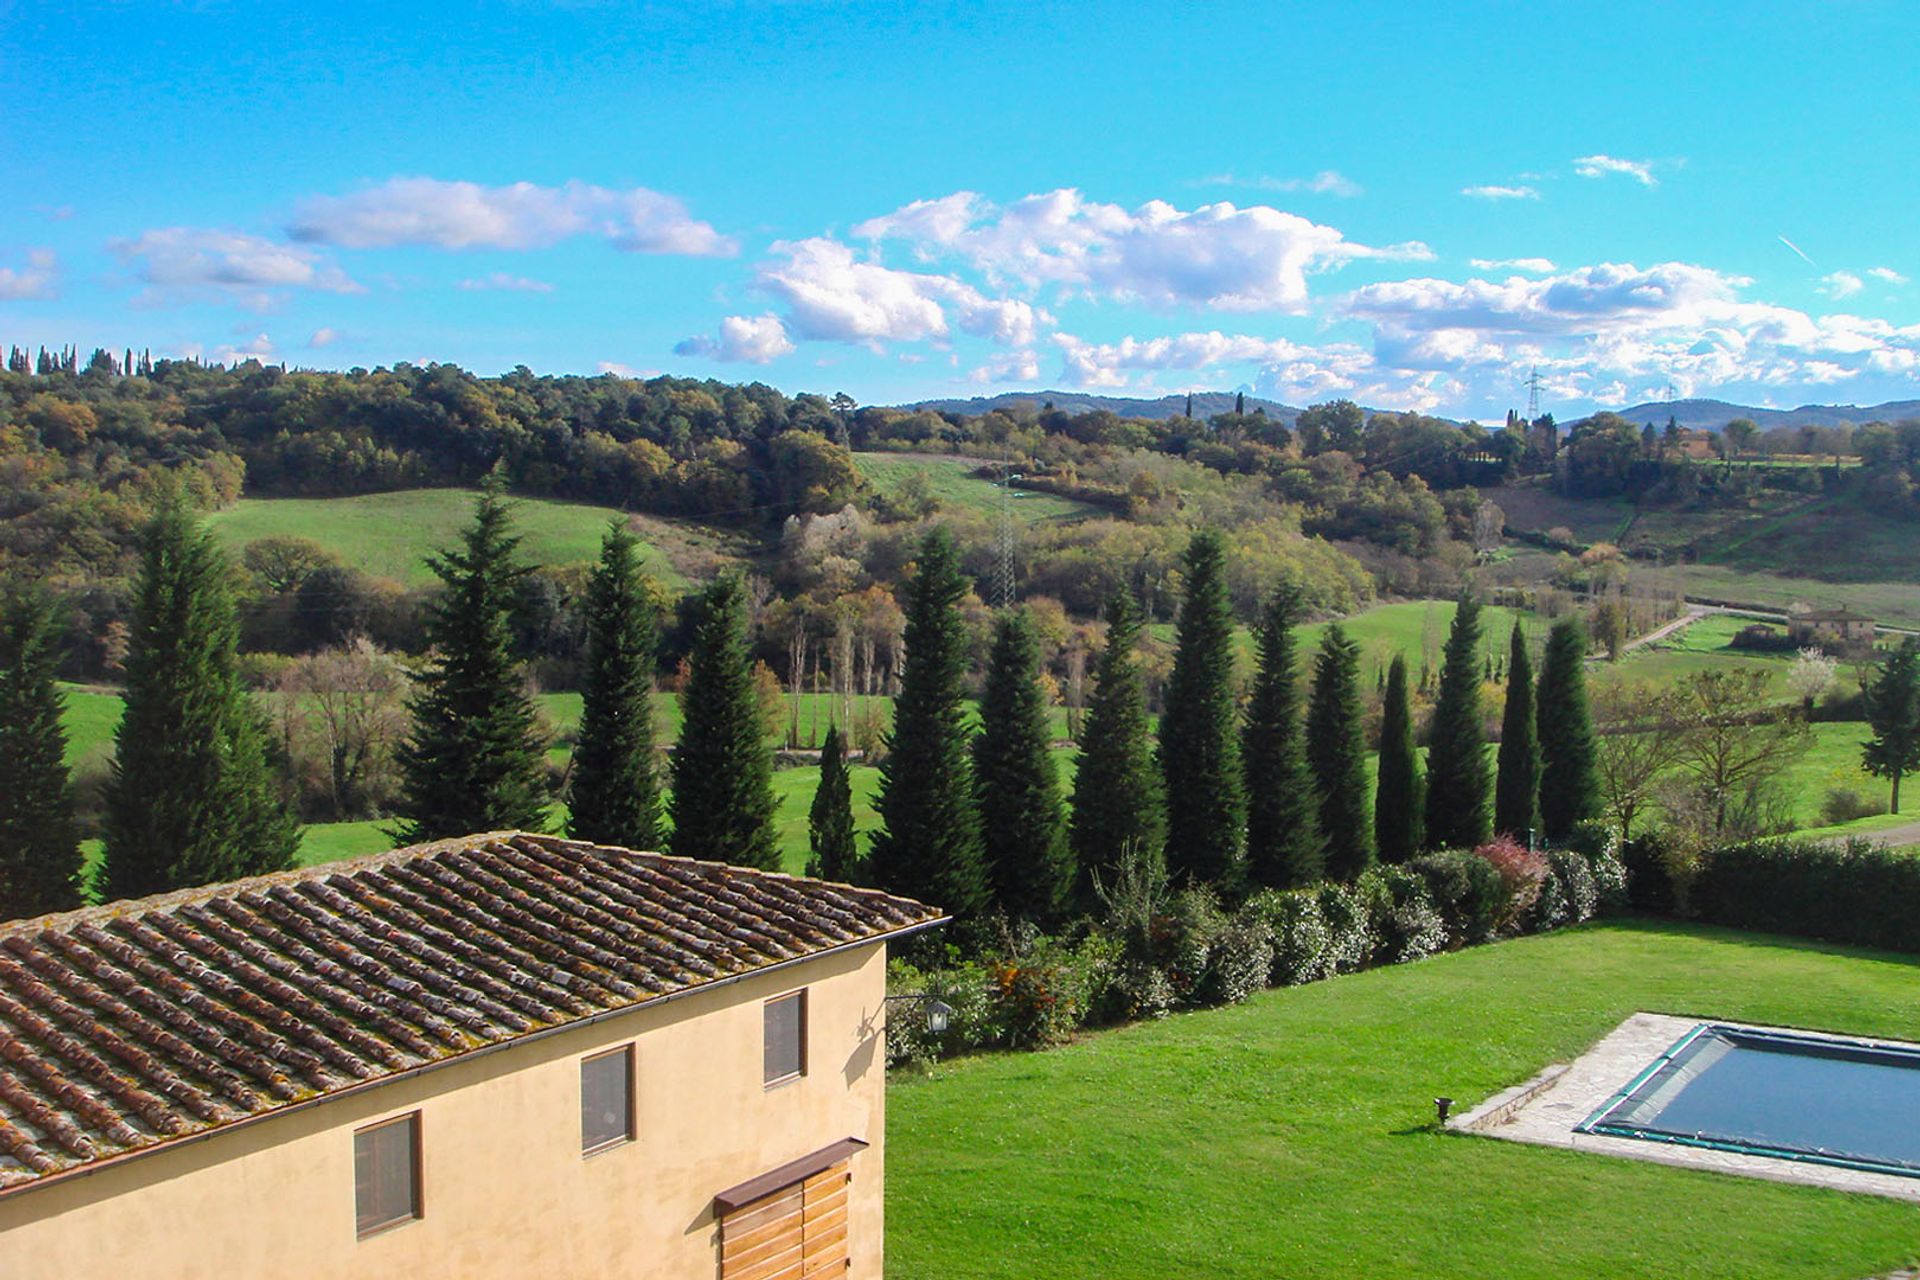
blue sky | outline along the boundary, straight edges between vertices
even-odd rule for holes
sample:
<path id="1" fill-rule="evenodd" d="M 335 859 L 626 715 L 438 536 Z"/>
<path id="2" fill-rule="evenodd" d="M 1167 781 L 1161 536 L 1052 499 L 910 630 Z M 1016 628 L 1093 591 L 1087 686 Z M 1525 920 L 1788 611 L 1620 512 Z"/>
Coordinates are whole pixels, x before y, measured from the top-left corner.
<path id="1" fill-rule="evenodd" d="M 487 3 L 463 13 L 403 5 L 0 3 L 0 343 L 102 345 L 327 367 L 448 359 L 483 372 L 638 370 L 749 380 L 877 402 L 1059 386 L 1152 396 L 1194 388 L 1248 388 L 1299 404 L 1345 394 L 1373 405 L 1497 419 L 1536 364 L 1559 415 L 1678 392 L 1781 405 L 1920 397 L 1920 179 L 1912 163 L 1920 5 L 1873 2 L 1569 6 L 1526 4 L 993 5 Z"/>

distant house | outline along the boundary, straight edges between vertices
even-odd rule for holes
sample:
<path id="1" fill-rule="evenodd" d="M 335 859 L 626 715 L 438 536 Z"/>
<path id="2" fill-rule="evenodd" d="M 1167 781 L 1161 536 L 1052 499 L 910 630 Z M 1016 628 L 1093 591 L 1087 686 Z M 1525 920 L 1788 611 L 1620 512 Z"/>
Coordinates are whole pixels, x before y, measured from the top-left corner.
<path id="1" fill-rule="evenodd" d="M 1674 442 L 1681 455 L 1690 460 L 1709 460 L 1718 456 L 1718 448 L 1715 435 L 1710 431 L 1693 428 L 1681 428 L 1676 435 Z"/>
<path id="2" fill-rule="evenodd" d="M 1789 639 L 1797 646 L 1824 648 L 1844 652 L 1872 648 L 1876 633 L 1874 619 L 1841 608 L 1793 613 L 1788 616 Z"/>
<path id="3" fill-rule="evenodd" d="M 882 1269 L 886 945 L 942 920 L 935 909 L 877 891 L 511 832 L 432 844 L 314 868 L 0 925 L 0 1277 L 130 1277 L 880 1277 Z"/>

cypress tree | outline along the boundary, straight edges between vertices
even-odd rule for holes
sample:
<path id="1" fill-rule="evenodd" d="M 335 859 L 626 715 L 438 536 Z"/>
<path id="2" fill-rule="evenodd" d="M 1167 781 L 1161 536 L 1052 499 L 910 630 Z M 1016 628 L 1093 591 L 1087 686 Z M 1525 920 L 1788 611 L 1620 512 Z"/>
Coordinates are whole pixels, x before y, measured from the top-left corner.
<path id="1" fill-rule="evenodd" d="M 1870 773 L 1890 780 L 1890 813 L 1899 814 L 1902 778 L 1920 768 L 1920 643 L 1909 637 L 1886 658 L 1879 676 L 1864 688 L 1867 721 L 1874 737 L 1863 745 L 1863 767 Z"/>
<path id="2" fill-rule="evenodd" d="M 1416 855 L 1421 845 L 1422 805 L 1420 768 L 1415 742 L 1405 657 L 1397 652 L 1391 662 L 1386 686 L 1375 799 L 1375 834 L 1382 862 L 1402 863 Z"/>
<path id="3" fill-rule="evenodd" d="M 211 538 L 180 505 L 169 503 L 148 525 L 130 625 L 124 707 L 106 799 L 103 899 L 127 898 L 280 870 L 291 865 L 300 840 L 300 828 L 279 794 L 269 756 L 271 736 L 236 669 L 237 618 L 229 583 L 231 568 Z"/>
<path id="4" fill-rule="evenodd" d="M 1026 613 L 1008 610 L 999 619 L 980 704 L 981 731 L 973 743 L 974 778 L 983 831 L 994 832 L 986 857 L 992 904 L 1013 920 L 1027 919 L 1048 928 L 1059 921 L 1075 885 L 1075 873 L 1051 741 L 1045 695 L 1039 683 L 1039 647 Z"/>
<path id="5" fill-rule="evenodd" d="M 1580 823 L 1600 816 L 1603 802 L 1597 762 L 1597 748 L 1585 678 L 1586 632 L 1578 618 L 1569 617 L 1555 624 L 1549 634 L 1535 703 L 1541 759 L 1539 807 L 1542 829 L 1547 839 L 1562 840 Z"/>
<path id="6" fill-rule="evenodd" d="M 511 532 L 511 514 L 499 476 L 490 478 L 476 502 L 474 519 L 461 535 L 459 547 L 428 558 L 429 567 L 445 588 L 430 608 L 427 631 L 432 657 L 409 704 L 414 730 L 397 755 L 403 786 L 395 837 L 411 842 L 503 829 L 544 830 L 547 819 L 544 748 L 516 649 L 512 620 L 519 585 L 530 570 L 515 557 L 520 539 Z"/>
<path id="7" fill-rule="evenodd" d="M 807 866 L 808 876 L 839 882 L 847 882 L 856 878 L 858 860 L 852 804 L 851 779 L 844 755 L 843 740 L 837 725 L 829 725 L 821 750 L 820 777 L 809 811 L 809 838 L 811 853 Z"/>
<path id="8" fill-rule="evenodd" d="M 973 788 L 965 682 L 969 664 L 968 642 L 959 608 L 969 591 L 950 534 L 938 527 L 925 537 L 908 591 L 904 637 L 906 653 L 876 804 L 883 825 L 870 847 L 871 878 L 880 887 L 939 906 L 962 921 L 977 918 L 987 907 L 989 896 L 983 841 Z"/>
<path id="9" fill-rule="evenodd" d="M 1318 652 L 1307 718 L 1307 753 L 1315 778 L 1320 824 L 1326 843 L 1325 873 L 1330 880 L 1351 881 L 1375 861 L 1368 800 L 1367 756 L 1359 682 L 1359 649 L 1337 622 L 1326 629 Z"/>
<path id="10" fill-rule="evenodd" d="M 1429 745 L 1425 803 L 1426 841 L 1435 848 L 1470 848 L 1486 842 L 1490 834 L 1491 775 L 1486 758 L 1480 691 L 1482 673 L 1478 655 L 1481 605 L 1470 593 L 1462 594 L 1445 645 Z"/>
<path id="11" fill-rule="evenodd" d="M 1497 762 L 1494 830 L 1524 843 L 1538 826 L 1540 779 L 1542 764 L 1536 728 L 1533 679 L 1524 634 L 1517 620 L 1512 631 L 1507 692 Z"/>
<path id="12" fill-rule="evenodd" d="M 1160 733 L 1159 757 L 1166 790 L 1167 833 L 1166 861 L 1169 874 L 1190 884 L 1234 884 L 1241 872 L 1246 806 L 1237 729 L 1238 714 L 1233 691 L 1233 620 L 1225 579 L 1225 543 L 1216 530 L 1195 532 L 1185 555 L 1185 595 L 1179 623 L 1177 646 Z"/>
<path id="13" fill-rule="evenodd" d="M 1159 864 L 1165 832 L 1164 801 L 1136 651 L 1141 629 L 1140 613 L 1130 594 L 1123 590 L 1112 595 L 1107 607 L 1108 637 L 1098 665 L 1082 737 L 1074 787 L 1070 840 L 1079 875 L 1080 906 L 1090 911 L 1097 905 L 1096 882 L 1111 889 L 1129 852 Z"/>
<path id="14" fill-rule="evenodd" d="M 703 593 L 681 697 L 683 724 L 671 761 L 671 851 L 674 855 L 777 871 L 781 864 L 773 821 L 776 803 L 772 787 L 772 759 L 766 717 L 754 684 L 744 588 L 739 574 L 726 572 Z"/>
<path id="15" fill-rule="evenodd" d="M 1308 761 L 1294 632 L 1299 613 L 1298 592 L 1290 584 L 1278 590 L 1266 611 L 1258 637 L 1259 665 L 1243 731 L 1242 754 L 1247 793 L 1247 868 L 1250 883 L 1273 888 L 1303 887 L 1317 883 L 1324 873 L 1325 843 L 1320 827 L 1316 783 Z"/>
<path id="16" fill-rule="evenodd" d="M 0 921 L 28 917 L 79 906 L 81 858 L 73 815 L 70 779 L 65 762 L 66 737 L 61 721 L 64 700 L 55 680 L 60 655 L 59 626 L 51 599 L 38 590 L 19 590 L 0 595 Z"/>
<path id="17" fill-rule="evenodd" d="M 570 789 L 569 833 L 573 838 L 646 850 L 660 848 L 660 797 L 656 770 L 652 701 L 657 634 L 653 608 L 639 570 L 636 538 L 618 521 L 604 537 L 600 561 L 588 584 L 586 607 L 586 664 L 582 715 Z"/>

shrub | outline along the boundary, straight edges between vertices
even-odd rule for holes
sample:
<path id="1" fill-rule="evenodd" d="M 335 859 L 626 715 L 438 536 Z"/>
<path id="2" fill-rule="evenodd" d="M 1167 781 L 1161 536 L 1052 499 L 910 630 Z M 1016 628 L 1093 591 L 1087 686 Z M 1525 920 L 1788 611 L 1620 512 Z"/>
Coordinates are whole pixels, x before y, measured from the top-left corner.
<path id="1" fill-rule="evenodd" d="M 1373 936 L 1375 958 L 1382 963 L 1400 963 L 1421 958 L 1442 950 L 1447 944 L 1447 928 L 1423 876 L 1405 867 L 1389 866 L 1371 869 L 1361 877 L 1358 890 L 1368 907 L 1370 930 Z"/>
<path id="2" fill-rule="evenodd" d="M 1198 1004 L 1217 1006 L 1243 1002 L 1266 985 L 1272 962 L 1272 932 L 1266 921 L 1257 914 L 1243 910 L 1229 919 L 1217 937 L 1196 994 Z"/>
<path id="3" fill-rule="evenodd" d="M 1406 866 L 1425 880 L 1432 902 L 1444 923 L 1452 944 L 1461 946 L 1482 944 L 1492 937 L 1507 897 L 1501 873 L 1487 860 L 1467 851 L 1445 851 L 1419 857 Z"/>
<path id="4" fill-rule="evenodd" d="M 1519 915 L 1519 931 L 1529 933 L 1544 933 L 1570 923 L 1567 892 L 1551 859 L 1546 859 L 1547 865 L 1529 904 Z"/>
<path id="5" fill-rule="evenodd" d="M 1620 860 L 1626 874 L 1626 886 L 1629 905 L 1634 911 L 1655 915 L 1675 914 L 1675 895 L 1664 842 L 1658 834 L 1646 834 L 1623 842 L 1620 847 Z"/>
<path id="6" fill-rule="evenodd" d="M 1197 994 L 1206 972 L 1213 948 L 1226 926 L 1227 918 L 1210 888 L 1196 885 L 1175 894 L 1168 913 L 1157 923 L 1157 955 L 1178 1000 L 1184 1004 L 1197 1003 Z"/>
<path id="7" fill-rule="evenodd" d="M 1794 840 L 1755 841 L 1716 849 L 1703 856 L 1691 898 L 1701 919 L 1737 928 L 1787 933 L 1828 941 L 1920 952 L 1920 933 L 1913 922 L 1920 917 L 1920 858 L 1880 848 L 1856 837 L 1843 843 Z"/>
<path id="8" fill-rule="evenodd" d="M 992 987 L 999 1005 L 997 1017 L 1007 1044 L 1029 1049 L 1059 1043 L 1085 1023 L 1112 979 L 1120 958 L 1120 945 L 1101 933 L 1092 933 L 1076 946 L 1043 937 L 1022 952 L 1002 959 L 994 969 Z"/>
<path id="9" fill-rule="evenodd" d="M 1513 933 L 1524 929 L 1533 921 L 1535 908 L 1550 870 L 1544 855 L 1519 845 L 1509 837 L 1502 836 L 1476 848 L 1473 854 L 1489 863 L 1501 877 L 1503 896 L 1495 921 L 1495 933 Z"/>
<path id="10" fill-rule="evenodd" d="M 1887 807 L 1876 799 L 1863 796 L 1854 789 L 1847 787 L 1834 787 L 1827 790 L 1822 806 L 1821 814 L 1824 825 L 1838 825 L 1854 821 L 1861 818 L 1883 814 Z"/>
<path id="11" fill-rule="evenodd" d="M 1563 904 L 1558 923 L 1577 924 L 1589 920 L 1596 914 L 1599 895 L 1598 885 L 1587 855 L 1575 849 L 1567 848 L 1550 852 L 1548 856 L 1550 870 Z"/>
<path id="12" fill-rule="evenodd" d="M 1333 962 L 1330 931 L 1321 911 L 1319 891 L 1303 889 L 1287 891 L 1266 890 L 1249 900 L 1242 911 L 1256 915 L 1265 921 L 1271 938 L 1270 983 L 1276 986 L 1298 985 L 1330 976 Z"/>
<path id="13" fill-rule="evenodd" d="M 1360 894 L 1351 886 L 1328 882 L 1316 891 L 1321 915 L 1328 932 L 1327 974 L 1352 972 L 1363 966 L 1373 950 L 1366 905 Z"/>
<path id="14" fill-rule="evenodd" d="M 927 1064 L 942 1057 L 1006 1042 L 1006 1031 L 988 970 L 975 963 L 954 964 L 926 973 L 904 960 L 896 959 L 888 964 L 887 986 L 889 995 L 925 994 L 952 1007 L 948 1030 L 937 1036 L 927 1030 L 924 1017 L 905 1015 L 887 1017 L 885 1028 L 888 1064 Z"/>

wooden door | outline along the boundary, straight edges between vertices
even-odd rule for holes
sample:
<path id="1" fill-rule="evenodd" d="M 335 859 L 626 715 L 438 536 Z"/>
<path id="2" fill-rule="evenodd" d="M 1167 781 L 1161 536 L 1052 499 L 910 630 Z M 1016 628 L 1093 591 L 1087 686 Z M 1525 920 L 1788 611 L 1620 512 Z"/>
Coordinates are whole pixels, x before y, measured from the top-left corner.
<path id="1" fill-rule="evenodd" d="M 843 1275 L 850 1266 L 848 1212 L 851 1177 L 850 1163 L 844 1161 L 726 1214 L 721 1221 L 721 1280 L 827 1280 Z"/>

